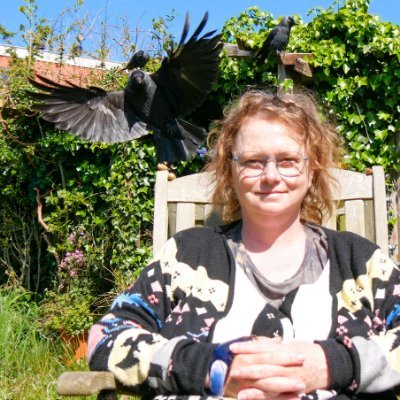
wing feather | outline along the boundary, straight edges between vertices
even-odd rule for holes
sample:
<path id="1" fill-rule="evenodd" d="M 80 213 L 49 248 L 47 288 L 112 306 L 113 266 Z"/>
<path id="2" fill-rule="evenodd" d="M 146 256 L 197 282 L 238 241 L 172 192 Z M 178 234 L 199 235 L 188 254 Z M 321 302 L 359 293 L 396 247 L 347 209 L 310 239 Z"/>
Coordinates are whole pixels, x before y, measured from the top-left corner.
<path id="1" fill-rule="evenodd" d="M 200 106 L 212 89 L 212 85 L 218 74 L 219 56 L 223 46 L 220 34 L 215 35 L 215 31 L 209 32 L 200 37 L 201 32 L 205 26 L 208 19 L 208 13 L 206 13 L 199 25 L 191 37 L 185 42 L 188 29 L 188 14 L 185 24 L 180 42 L 176 49 L 171 51 L 168 56 L 164 59 L 160 68 L 151 76 L 158 86 L 162 88 L 174 112 L 175 116 L 182 116 L 191 112 Z"/>
<path id="2" fill-rule="evenodd" d="M 40 75 L 36 75 L 39 80 L 29 79 L 30 83 L 42 92 L 27 91 L 28 96 L 36 101 L 34 108 L 42 113 L 42 117 L 46 120 L 54 123 L 57 127 L 77 136 L 92 141 L 111 142 L 121 142 L 135 139 L 149 133 L 145 123 L 140 124 L 141 120 L 130 110 L 128 117 L 124 107 L 124 91 L 108 92 L 101 88 L 94 86 L 83 88 L 69 82 L 70 86 L 60 84 Z"/>

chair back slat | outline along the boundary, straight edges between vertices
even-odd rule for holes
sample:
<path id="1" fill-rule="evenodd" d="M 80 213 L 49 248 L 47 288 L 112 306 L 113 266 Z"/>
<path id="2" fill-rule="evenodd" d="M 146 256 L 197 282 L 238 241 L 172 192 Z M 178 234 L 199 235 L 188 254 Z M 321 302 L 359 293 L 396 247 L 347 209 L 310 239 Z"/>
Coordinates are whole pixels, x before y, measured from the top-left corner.
<path id="1" fill-rule="evenodd" d="M 365 217 L 364 204 L 363 200 L 350 200 L 345 202 L 344 211 L 345 218 L 345 222 L 344 229 L 348 231 L 357 233 L 362 236 L 366 237 Z"/>
<path id="2" fill-rule="evenodd" d="M 177 203 L 176 212 L 176 228 L 175 228 L 177 232 L 191 227 L 195 226 L 196 214 L 196 204 L 191 202 L 190 203 L 184 202 L 180 202 L 182 203 Z"/>
<path id="3" fill-rule="evenodd" d="M 388 253 L 388 228 L 386 202 L 386 194 L 384 172 L 382 166 L 374 166 L 370 175 L 341 169 L 333 169 L 332 172 L 338 183 L 332 187 L 332 193 L 337 205 L 334 215 L 325 218 L 323 225 L 329 228 L 337 230 L 347 230 L 361 235 L 377 243 L 385 253 Z M 211 199 L 214 185 L 210 171 L 185 176 L 168 182 L 168 171 L 158 171 L 156 177 L 153 240 L 153 252 L 156 253 L 170 236 L 184 229 L 195 226 L 216 226 L 223 222 L 220 210 L 215 210 L 211 203 Z"/>

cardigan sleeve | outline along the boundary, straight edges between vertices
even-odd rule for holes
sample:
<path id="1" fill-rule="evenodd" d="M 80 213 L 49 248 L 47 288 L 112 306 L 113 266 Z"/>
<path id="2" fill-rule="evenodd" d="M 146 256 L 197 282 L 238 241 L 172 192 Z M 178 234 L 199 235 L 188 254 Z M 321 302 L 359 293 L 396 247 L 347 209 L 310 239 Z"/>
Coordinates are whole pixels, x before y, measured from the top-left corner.
<path id="1" fill-rule="evenodd" d="M 204 394 L 204 384 L 211 355 L 215 345 L 197 340 L 183 335 L 168 339 L 162 334 L 162 330 L 173 309 L 178 303 L 171 288 L 174 284 L 174 276 L 179 275 L 179 264 L 176 258 L 176 242 L 171 238 L 160 253 L 160 257 L 143 270 L 134 285 L 116 297 L 109 310 L 91 329 L 89 334 L 88 357 L 90 370 L 107 370 L 113 372 L 118 382 L 126 390 L 143 395 L 151 395 L 163 393 L 179 393 Z"/>
<path id="2" fill-rule="evenodd" d="M 367 264 L 368 278 L 372 288 L 371 292 L 373 307 L 373 317 L 370 323 L 370 329 L 367 337 L 356 337 L 352 339 L 352 343 L 357 351 L 360 362 L 359 385 L 357 392 L 380 392 L 400 384 L 400 277 L 400 272 L 392 260 L 381 251 L 377 250 Z"/>
<path id="3" fill-rule="evenodd" d="M 358 276 L 353 280 L 345 280 L 342 291 L 338 295 L 338 301 L 339 315 L 335 338 L 318 342 L 324 349 L 331 372 L 332 388 L 338 390 L 344 390 L 351 393 L 377 393 L 389 390 L 400 384 L 400 273 L 394 262 L 378 248 L 366 264 L 366 273 Z M 366 307 L 370 309 L 370 316 L 361 314 L 361 310 Z M 340 308 L 341 303 L 346 303 L 346 307 Z M 349 334 L 358 330 L 359 334 Z M 346 313 L 340 311 L 347 308 Z"/>

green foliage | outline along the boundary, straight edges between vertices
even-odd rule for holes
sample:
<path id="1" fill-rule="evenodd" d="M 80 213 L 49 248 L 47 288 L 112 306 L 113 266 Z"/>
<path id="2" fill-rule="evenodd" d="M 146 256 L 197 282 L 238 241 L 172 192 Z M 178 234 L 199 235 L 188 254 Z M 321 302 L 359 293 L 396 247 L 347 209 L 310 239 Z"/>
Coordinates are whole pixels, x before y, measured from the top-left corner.
<path id="1" fill-rule="evenodd" d="M 270 29 L 274 27 L 278 21 L 274 21 L 272 15 L 264 11 L 259 10 L 257 6 L 253 6 L 241 13 L 240 13 L 238 17 L 233 17 L 226 21 L 222 29 L 223 33 L 222 41 L 227 42 L 232 42 L 239 41 L 244 47 L 254 49 L 261 47 L 263 41 L 266 37 Z"/>
<path id="2" fill-rule="evenodd" d="M 0 37 L 3 41 L 7 41 L 14 36 L 14 34 L 6 29 L 4 26 L 0 25 Z"/>
<path id="3" fill-rule="evenodd" d="M 298 51 L 312 52 L 314 69 L 313 86 L 328 108 L 334 112 L 339 131 L 343 136 L 349 148 L 348 164 L 359 171 L 373 165 L 382 165 L 393 180 L 400 173 L 400 149 L 396 149 L 396 135 L 398 139 L 400 127 L 399 117 L 400 51 L 400 27 L 387 22 L 380 21 L 377 16 L 368 13 L 369 0 L 349 0 L 336 10 L 333 5 L 326 10 L 320 10 L 315 18 L 293 37 Z"/>
<path id="4" fill-rule="evenodd" d="M 23 78 L 18 79 L 15 70 L 25 71 L 26 65 L 17 63 L 11 67 L 10 74 L 16 74 L 10 81 L 9 90 L 11 95 L 2 111 L 2 123 L 0 127 L 0 162 L 3 173 L 0 177 L 1 192 L 0 200 L 4 206 L 0 211 L 0 267 L 4 284 L 7 279 L 45 296 L 43 302 L 47 311 L 44 316 L 46 327 L 56 330 L 62 326 L 65 331 L 76 332 L 86 329 L 98 313 L 109 291 L 113 292 L 132 283 L 140 270 L 147 262 L 151 254 L 151 237 L 153 201 L 153 188 L 155 172 L 155 151 L 151 137 L 122 144 L 108 145 L 84 141 L 60 131 L 39 119 L 29 111 L 29 104 L 23 94 L 26 83 Z M 125 84 L 118 71 L 111 71 L 105 77 L 105 86 L 109 89 Z M 42 206 L 43 222 L 39 223 L 36 211 Z M 64 305 L 62 312 L 57 314 L 57 303 Z M 82 261 L 71 259 L 78 254 L 82 256 Z"/>
<path id="5" fill-rule="evenodd" d="M 155 45 L 155 57 L 163 57 L 165 51 L 168 51 L 174 43 L 173 36 L 168 32 L 170 23 L 174 21 L 175 17 L 175 13 L 173 9 L 171 14 L 164 17 L 154 18 L 152 20 L 152 33 L 151 37 L 152 41 Z"/>
<path id="6" fill-rule="evenodd" d="M 326 10 L 319 8 L 312 10 L 316 15 L 311 22 L 304 24 L 296 17 L 300 24 L 292 29 L 290 42 L 287 51 L 304 52 L 312 52 L 313 78 L 307 81 L 296 82 L 315 91 L 342 135 L 348 149 L 347 167 L 362 171 L 373 165 L 382 165 L 392 181 L 400 174 L 400 146 L 395 142 L 400 143 L 399 93 L 400 81 L 400 27 L 387 22 L 380 21 L 378 17 L 368 13 L 369 0 L 348 0 L 335 2 Z M 260 68 L 249 58 L 234 58 L 222 57 L 220 77 L 216 85 L 213 96 L 221 104 L 249 87 L 271 87 L 276 84 L 276 65 L 268 59 Z M 224 40 L 241 44 L 251 49 L 259 48 L 269 31 L 278 22 L 269 14 L 261 11 L 256 7 L 251 7 L 237 17 L 232 18 L 223 26 Z M 282 82 L 282 87 L 289 91 L 293 82 Z"/>
<path id="7" fill-rule="evenodd" d="M 0 292 L 0 377 L 1 381 L 0 388 L 0 399 L 24 399 L 28 400 L 61 399 L 56 392 L 56 381 L 62 372 L 74 370 L 87 370 L 88 368 L 84 360 L 74 361 L 73 356 L 73 349 L 65 342 L 60 340 L 59 336 L 55 338 L 44 334 L 39 323 L 42 311 L 32 300 L 34 295 L 19 288 L 3 288 Z M 96 396 L 75 397 L 83 400 L 96 399 Z"/>
<path id="8" fill-rule="evenodd" d="M 247 88 L 261 86 L 273 86 L 276 82 L 275 71 L 267 71 L 262 67 L 258 66 L 253 59 L 241 57 L 240 58 L 222 57 L 220 65 L 220 76 L 215 86 L 215 90 L 218 94 L 220 106 L 222 106 L 232 99 L 236 97 Z M 248 8 L 237 17 L 233 17 L 226 21 L 222 30 L 223 34 L 222 41 L 230 43 L 240 43 L 241 47 L 249 49 L 256 49 L 260 47 L 265 36 L 265 33 L 274 26 L 274 20 L 270 14 L 260 10 L 256 6 Z"/>
<path id="9" fill-rule="evenodd" d="M 47 293 L 45 299 L 41 304 L 41 325 L 49 334 L 67 334 L 75 336 L 83 332 L 87 331 L 94 322 L 94 316 L 93 309 L 96 300 L 87 288 L 77 288 L 73 287 L 69 292 L 64 292 L 60 293 L 56 291 L 51 291 Z"/>
<path id="10" fill-rule="evenodd" d="M 45 19 L 41 18 L 37 18 L 37 13 L 38 7 L 34 0 L 24 0 L 27 6 L 20 6 L 19 11 L 25 16 L 27 20 L 29 25 L 20 24 L 20 30 L 23 38 L 27 45 L 30 50 L 30 54 L 36 52 L 43 47 L 51 33 L 51 27 L 47 24 Z"/>
<path id="11" fill-rule="evenodd" d="M 18 290 L 1 290 L 0 295 L 0 378 L 1 382 L 0 389 L 0 399 L 35 399 L 56 398 L 55 383 L 51 384 L 65 368 L 62 364 L 62 358 L 65 354 L 61 346 L 51 341 L 42 334 L 38 328 L 39 308 L 31 300 L 31 295 L 18 288 Z"/>

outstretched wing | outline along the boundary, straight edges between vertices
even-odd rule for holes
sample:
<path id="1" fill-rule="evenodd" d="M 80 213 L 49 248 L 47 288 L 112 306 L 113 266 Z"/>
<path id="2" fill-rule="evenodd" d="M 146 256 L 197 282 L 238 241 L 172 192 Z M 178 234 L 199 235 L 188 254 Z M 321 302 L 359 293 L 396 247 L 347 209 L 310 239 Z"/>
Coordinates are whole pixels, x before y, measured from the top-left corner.
<path id="1" fill-rule="evenodd" d="M 201 22 L 189 40 L 185 43 L 189 28 L 189 16 L 187 13 L 184 27 L 180 41 L 176 49 L 171 49 L 168 55 L 163 61 L 160 68 L 151 77 L 162 90 L 167 98 L 176 117 L 185 115 L 191 112 L 195 109 L 200 106 L 212 89 L 212 85 L 216 78 L 218 71 L 219 59 L 219 55 L 223 47 L 220 34 L 215 35 L 215 31 L 209 32 L 200 37 L 200 35 L 208 19 L 208 13 L 206 13 Z"/>
<path id="2" fill-rule="evenodd" d="M 123 91 L 108 92 L 98 87 L 93 86 L 82 88 L 69 82 L 69 86 L 63 85 L 37 74 L 38 80 L 29 79 L 30 83 L 42 92 L 27 91 L 28 96 L 39 102 L 34 104 L 34 108 L 42 112 L 42 117 L 46 120 L 54 123 L 57 127 L 77 136 L 92 141 L 111 142 L 121 142 L 135 139 L 148 134 L 147 125 L 142 121 L 130 110 L 126 110 Z"/>

